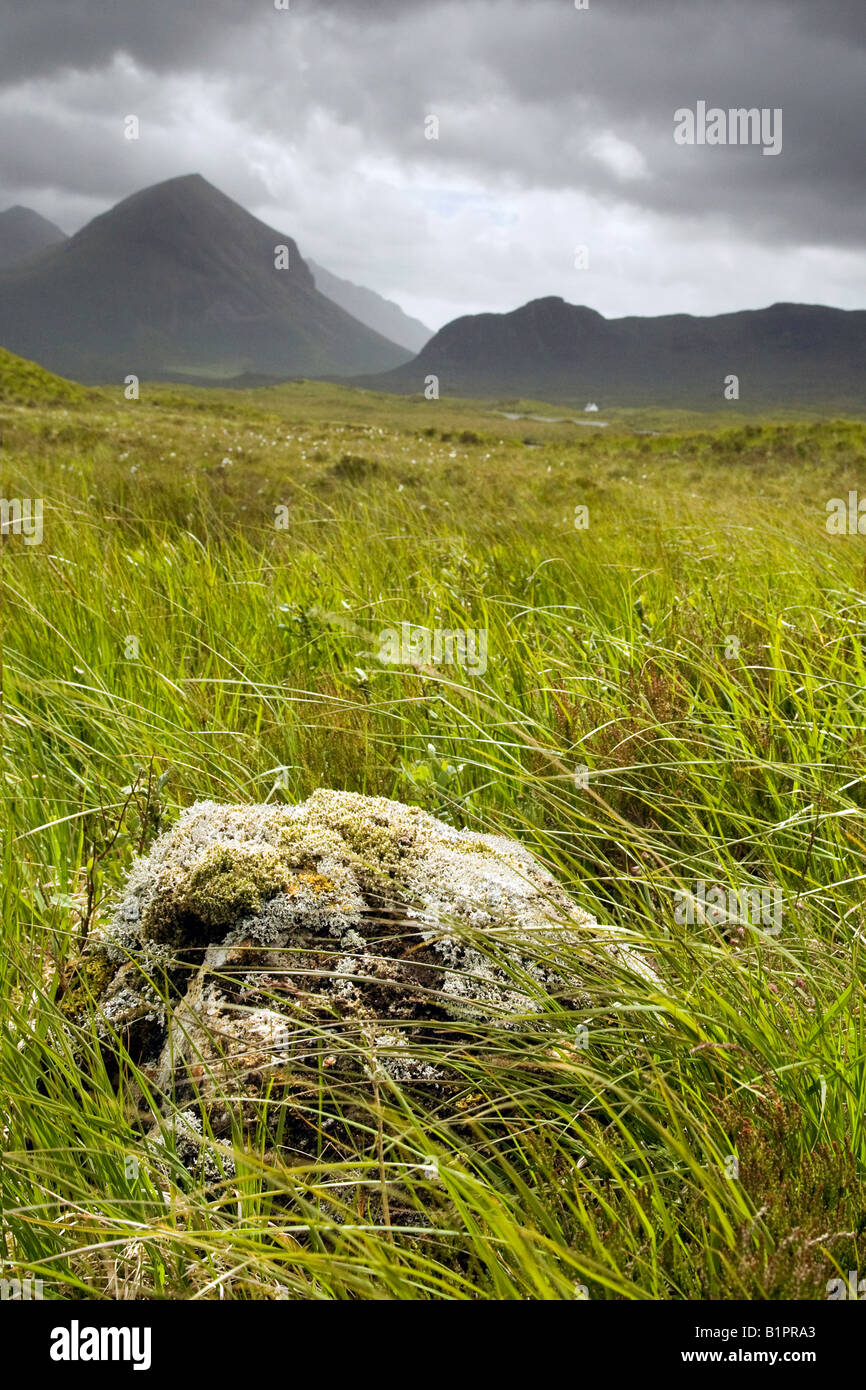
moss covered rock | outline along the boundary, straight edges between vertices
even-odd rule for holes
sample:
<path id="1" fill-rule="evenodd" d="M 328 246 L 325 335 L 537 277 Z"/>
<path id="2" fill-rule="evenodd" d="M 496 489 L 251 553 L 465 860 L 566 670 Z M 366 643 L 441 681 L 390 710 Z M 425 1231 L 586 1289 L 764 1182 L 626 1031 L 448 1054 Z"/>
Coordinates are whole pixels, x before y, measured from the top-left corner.
<path id="1" fill-rule="evenodd" d="M 143 938 L 180 946 L 190 943 L 193 938 L 207 940 L 217 928 L 228 928 L 243 917 L 260 912 L 264 904 L 281 892 L 288 892 L 291 875 L 283 858 L 274 849 L 228 843 L 215 845 L 204 853 L 200 860 L 173 892 L 157 895 L 151 899 L 142 917 L 141 928 Z"/>
<path id="2" fill-rule="evenodd" d="M 655 982 L 649 965 L 579 907 L 528 851 L 515 841 L 454 828 L 416 807 L 364 795 L 320 790 L 299 806 L 196 804 L 133 867 L 111 922 L 93 939 L 60 1004 L 71 1018 L 91 1011 L 107 1047 L 123 1044 L 170 1107 L 197 1105 L 214 1134 L 227 1133 L 235 1120 L 255 1124 L 280 1095 L 283 1127 L 287 1107 L 302 1114 L 306 1097 L 320 1095 L 323 1072 L 350 1085 L 381 1076 L 399 1084 L 448 1085 L 450 1057 L 473 1026 L 514 1028 L 552 1008 L 574 1007 L 581 1003 L 581 978 L 624 970 Z M 304 1150 L 304 1123 L 296 1129 L 295 1146 Z"/>

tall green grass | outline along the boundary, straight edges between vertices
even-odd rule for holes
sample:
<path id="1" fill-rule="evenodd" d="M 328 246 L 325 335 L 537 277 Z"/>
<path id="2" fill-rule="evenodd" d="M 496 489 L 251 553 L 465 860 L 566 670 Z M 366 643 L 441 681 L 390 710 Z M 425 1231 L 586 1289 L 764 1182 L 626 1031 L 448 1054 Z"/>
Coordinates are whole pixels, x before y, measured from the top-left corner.
<path id="1" fill-rule="evenodd" d="M 251 395 L 157 391 L 122 406 L 108 396 L 60 411 L 6 407 L 2 494 L 45 498 L 44 543 L 6 537 L 2 550 L 4 796 L 0 1078 L 4 1271 L 42 1275 L 50 1296 L 215 1298 L 824 1298 L 827 1280 L 860 1264 L 865 1229 L 866 1039 L 863 1016 L 865 542 L 825 532 L 825 501 L 863 483 L 866 427 L 842 420 L 645 436 L 506 420 L 471 404 L 401 402 L 327 388 L 298 387 Z M 235 1135 L 236 1174 L 209 1186 L 191 1181 L 170 1137 L 155 1146 L 133 1101 L 141 1077 L 130 1058 L 115 1076 L 89 1030 L 71 1030 L 52 1000 L 84 935 L 102 920 L 132 858 L 193 799 L 298 801 L 322 784 L 413 801 L 449 821 L 520 837 L 598 919 L 623 929 L 655 960 L 662 985 L 598 975 L 578 955 L 559 964 L 587 984 L 593 1007 L 578 1015 L 543 997 L 541 1018 L 508 1031 L 482 1024 L 456 1058 L 461 1082 L 437 1097 L 375 1075 L 350 1097 L 320 1067 L 326 1035 L 313 1040 L 307 1108 L 316 1155 L 274 1162 L 262 1135 Z M 488 631 L 486 674 L 383 666 L 375 657 L 379 630 L 400 623 Z M 782 931 L 679 922 L 677 901 L 697 883 L 780 890 Z M 327 1141 L 327 1120 L 342 1106 L 354 1116 L 341 1152 Z M 573 526 L 579 505 L 589 507 L 589 529 Z"/>

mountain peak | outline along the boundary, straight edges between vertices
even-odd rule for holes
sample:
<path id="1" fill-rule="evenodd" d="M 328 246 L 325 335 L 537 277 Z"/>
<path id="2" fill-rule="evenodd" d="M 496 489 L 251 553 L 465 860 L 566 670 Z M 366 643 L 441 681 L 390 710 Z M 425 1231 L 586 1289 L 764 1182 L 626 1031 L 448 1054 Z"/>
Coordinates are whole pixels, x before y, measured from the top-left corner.
<path id="1" fill-rule="evenodd" d="M 24 259 L 66 239 L 63 231 L 31 208 L 16 204 L 0 213 L 0 269 L 11 266 Z"/>
<path id="2" fill-rule="evenodd" d="M 142 188 L 87 224 L 75 236 L 0 277 L 0 342 L 19 354 L 72 377 L 90 382 L 119 380 L 129 371 L 142 377 L 224 379 L 248 373 L 276 377 L 353 374 L 364 369 L 383 370 L 405 361 L 408 353 L 346 313 L 317 290 L 311 272 L 293 239 L 258 219 L 198 173 L 188 173 Z"/>
<path id="3" fill-rule="evenodd" d="M 588 321 L 604 322 L 603 316 L 597 311 L 585 305 L 576 305 L 566 301 L 563 297 L 551 295 L 532 300 L 510 313 L 517 315 L 523 315 L 546 316 L 555 318 L 564 316 L 573 322 L 577 315 Z"/>
<path id="4" fill-rule="evenodd" d="M 161 274 L 194 275 L 201 286 L 221 280 L 223 293 L 242 300 L 244 286 L 263 275 L 273 280 L 277 247 L 286 246 L 289 261 L 278 285 L 286 283 L 310 291 L 314 289 L 314 280 L 293 239 L 266 225 L 198 173 L 177 176 L 136 191 L 83 227 L 65 249 L 70 253 L 98 254 L 100 258 L 140 266 L 159 262 Z"/>
<path id="5" fill-rule="evenodd" d="M 174 176 L 168 179 L 157 182 L 137 191 L 119 202 L 115 207 L 121 207 L 127 202 L 137 199 L 157 200 L 164 196 L 171 196 L 178 193 L 193 196 L 208 196 L 216 200 L 233 201 L 197 171 L 187 174 Z"/>
<path id="6" fill-rule="evenodd" d="M 232 209 L 236 217 L 258 221 L 240 205 L 198 173 L 190 173 L 149 185 L 129 195 L 87 226 L 93 226 L 107 218 L 123 219 L 129 214 L 139 218 L 144 214 L 165 209 L 173 215 L 184 214 L 191 216 L 211 215 L 222 212 L 225 216 Z"/>
<path id="7" fill-rule="evenodd" d="M 413 362 L 357 384 L 387 391 L 420 392 L 428 375 L 436 374 L 442 394 L 467 397 L 515 397 L 581 406 L 588 400 L 629 407 L 721 409 L 729 374 L 735 369 L 751 407 L 834 402 L 834 408 L 861 408 L 866 374 L 866 312 L 789 304 L 710 317 L 679 315 L 607 319 L 591 308 L 569 304 L 559 296 L 546 296 L 503 314 L 485 313 L 461 317 L 442 327 Z"/>

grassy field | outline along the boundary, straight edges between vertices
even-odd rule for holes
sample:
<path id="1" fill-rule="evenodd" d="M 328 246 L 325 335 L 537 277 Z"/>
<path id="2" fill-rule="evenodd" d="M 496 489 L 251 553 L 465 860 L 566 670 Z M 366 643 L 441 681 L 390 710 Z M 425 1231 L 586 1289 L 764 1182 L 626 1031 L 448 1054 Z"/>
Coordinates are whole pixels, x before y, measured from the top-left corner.
<path id="1" fill-rule="evenodd" d="M 41 545 L 10 534 L 1 542 L 3 662 L 2 989 L 2 1273 L 43 1277 L 47 1297 L 572 1299 L 825 1298 L 828 1280 L 864 1266 L 866 1125 L 864 958 L 866 546 L 861 536 L 827 534 L 825 504 L 865 482 L 866 424 L 843 420 L 762 422 L 617 413 L 606 430 L 506 417 L 496 411 L 565 414 L 536 404 L 405 400 L 307 383 L 242 394 L 145 387 L 137 403 L 107 389 L 67 394 L 6 364 L 0 377 L 2 496 L 45 499 Z M 577 1018 L 550 1001 L 539 1021 L 488 1039 L 463 1060 L 464 1087 L 445 1106 L 392 1082 L 361 1098 L 370 1118 L 348 1151 L 303 1165 L 265 1163 L 253 1144 L 237 1155 L 237 1177 L 203 1192 L 176 1162 L 166 1178 L 124 1093 L 132 1061 L 115 1083 L 86 1029 L 76 1043 L 53 998 L 67 963 L 106 913 L 133 857 L 193 799 L 298 801 L 322 785 L 414 802 L 446 820 L 521 838 L 599 920 L 629 929 L 652 955 L 663 982 L 657 990 L 628 978 L 595 988 L 593 1008 Z M 401 623 L 487 632 L 486 672 L 382 665 L 375 634 Z M 682 922 L 677 902 L 699 884 L 778 891 L 782 925 Z M 393 1182 L 414 1219 L 391 1221 L 381 1196 Z"/>

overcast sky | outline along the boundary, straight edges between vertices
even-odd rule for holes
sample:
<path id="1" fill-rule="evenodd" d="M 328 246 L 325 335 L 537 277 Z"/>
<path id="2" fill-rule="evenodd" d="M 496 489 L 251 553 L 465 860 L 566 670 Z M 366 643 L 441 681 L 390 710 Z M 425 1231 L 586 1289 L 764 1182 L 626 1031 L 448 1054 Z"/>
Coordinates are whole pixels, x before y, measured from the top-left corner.
<path id="1" fill-rule="evenodd" d="M 541 295 L 557 294 L 606 314 L 715 313 L 787 300 L 866 308 L 866 0 L 591 0 L 584 11 L 567 0 L 295 0 L 286 12 L 273 0 L 0 0 L 0 206 L 29 205 L 71 232 L 141 186 L 198 171 L 333 271 L 384 293 L 435 328 L 461 313 L 510 309 Z M 710 107 L 782 108 L 782 152 L 766 157 L 759 146 L 683 146 L 674 141 L 674 112 L 705 100 Z M 124 117 L 140 119 L 139 140 L 124 139 Z M 439 140 L 425 139 L 425 120 L 438 116 Z M 587 247 L 588 269 L 575 268 L 577 246 Z"/>

